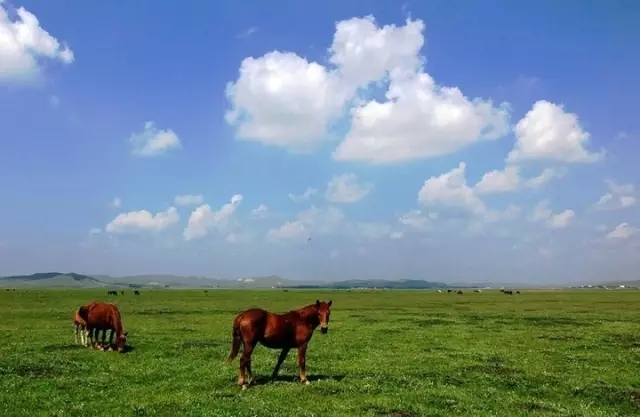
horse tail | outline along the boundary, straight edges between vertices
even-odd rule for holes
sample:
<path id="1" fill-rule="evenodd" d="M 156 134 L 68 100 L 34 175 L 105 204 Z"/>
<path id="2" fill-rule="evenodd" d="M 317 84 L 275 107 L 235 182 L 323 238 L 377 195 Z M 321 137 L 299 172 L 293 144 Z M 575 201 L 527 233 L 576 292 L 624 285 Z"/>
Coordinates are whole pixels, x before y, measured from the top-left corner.
<path id="1" fill-rule="evenodd" d="M 237 356 L 239 352 L 241 346 L 241 342 L 242 342 L 240 329 L 237 323 L 234 321 L 232 332 L 232 346 L 226 363 L 231 363 Z"/>

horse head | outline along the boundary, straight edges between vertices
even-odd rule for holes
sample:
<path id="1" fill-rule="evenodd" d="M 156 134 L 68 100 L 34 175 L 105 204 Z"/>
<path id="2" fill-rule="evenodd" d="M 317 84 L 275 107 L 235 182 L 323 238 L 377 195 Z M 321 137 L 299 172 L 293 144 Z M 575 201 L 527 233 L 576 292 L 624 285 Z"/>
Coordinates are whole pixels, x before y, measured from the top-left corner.
<path id="1" fill-rule="evenodd" d="M 330 319 L 332 300 L 330 300 L 327 302 L 321 302 L 320 300 L 316 300 L 316 304 L 315 304 L 317 312 L 317 316 L 320 328 L 322 334 L 327 334 L 328 330 L 328 324 Z"/>
<path id="2" fill-rule="evenodd" d="M 125 350 L 125 344 L 127 339 L 128 333 L 129 332 L 124 332 L 117 336 L 117 338 L 115 344 L 116 345 L 116 349 L 119 353 L 123 353 Z"/>

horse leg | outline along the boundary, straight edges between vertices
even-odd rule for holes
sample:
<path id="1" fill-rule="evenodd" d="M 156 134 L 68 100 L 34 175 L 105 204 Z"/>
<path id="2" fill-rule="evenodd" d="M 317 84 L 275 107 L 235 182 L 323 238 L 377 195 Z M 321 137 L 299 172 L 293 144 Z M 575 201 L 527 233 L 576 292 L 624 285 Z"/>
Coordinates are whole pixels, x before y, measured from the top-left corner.
<path id="1" fill-rule="evenodd" d="M 75 343 L 78 344 L 78 339 L 79 327 L 78 325 L 74 325 L 75 329 Z"/>
<path id="2" fill-rule="evenodd" d="M 309 384 L 306 374 L 306 358 L 307 342 L 298 347 L 298 362 L 300 374 L 300 379 L 303 384 Z"/>
<path id="3" fill-rule="evenodd" d="M 282 364 L 286 358 L 290 350 L 290 348 L 283 348 L 281 352 L 278 359 L 277 363 L 273 371 L 272 376 L 272 380 L 275 380 Z"/>
<path id="4" fill-rule="evenodd" d="M 252 341 L 244 341 L 243 351 L 239 361 L 240 363 L 240 373 L 239 384 L 244 390 L 247 384 L 253 380 L 253 375 L 251 369 L 251 355 L 256 343 Z M 247 376 L 249 377 L 247 380 Z"/>

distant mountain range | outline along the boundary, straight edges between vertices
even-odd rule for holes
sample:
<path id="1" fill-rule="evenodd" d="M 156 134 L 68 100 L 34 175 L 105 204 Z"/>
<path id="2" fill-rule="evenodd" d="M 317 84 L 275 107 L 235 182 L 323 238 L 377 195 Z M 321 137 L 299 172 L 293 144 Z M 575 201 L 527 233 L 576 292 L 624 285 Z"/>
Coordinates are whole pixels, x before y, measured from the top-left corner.
<path id="1" fill-rule="evenodd" d="M 50 288 L 54 287 L 63 288 L 170 288 L 174 289 L 203 288 L 322 288 L 332 289 L 367 288 L 411 289 L 460 288 L 475 288 L 479 285 L 451 285 L 423 280 L 366 280 L 320 281 L 298 281 L 288 280 L 275 275 L 269 276 L 249 277 L 232 280 L 227 280 L 195 276 L 157 275 L 141 275 L 114 277 L 106 275 L 88 275 L 73 273 L 48 272 L 28 275 L 9 276 L 0 278 L 0 288 Z"/>

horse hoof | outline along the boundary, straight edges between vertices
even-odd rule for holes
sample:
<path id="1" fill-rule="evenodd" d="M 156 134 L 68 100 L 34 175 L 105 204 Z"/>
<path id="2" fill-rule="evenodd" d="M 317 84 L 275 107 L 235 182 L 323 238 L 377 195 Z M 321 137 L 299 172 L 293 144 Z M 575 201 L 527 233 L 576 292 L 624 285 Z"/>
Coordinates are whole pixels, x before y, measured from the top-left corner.
<path id="1" fill-rule="evenodd" d="M 244 384 L 241 386 L 241 390 L 247 390 L 248 386 L 245 384 Z"/>

